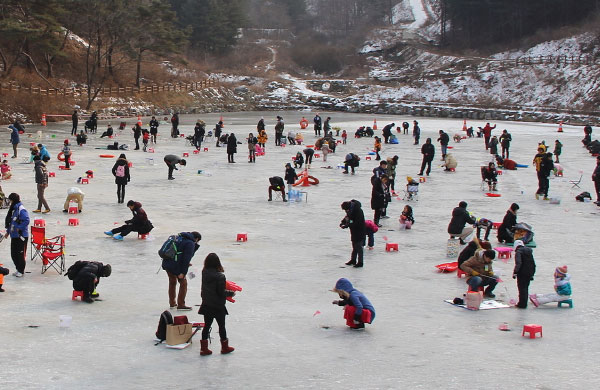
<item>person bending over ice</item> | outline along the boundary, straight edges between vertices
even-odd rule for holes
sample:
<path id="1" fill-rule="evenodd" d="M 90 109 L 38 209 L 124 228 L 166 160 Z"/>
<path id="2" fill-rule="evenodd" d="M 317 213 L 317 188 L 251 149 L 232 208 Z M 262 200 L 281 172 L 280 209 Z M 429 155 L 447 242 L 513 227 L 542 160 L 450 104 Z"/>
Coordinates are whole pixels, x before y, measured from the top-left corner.
<path id="1" fill-rule="evenodd" d="M 348 326 L 353 329 L 363 329 L 365 326 L 365 322 L 371 324 L 375 317 L 375 309 L 371 303 L 364 294 L 354 288 L 351 282 L 345 278 L 340 278 L 332 291 L 338 294 L 341 300 L 334 300 L 331 304 L 342 306 L 344 306 L 344 317 Z"/>

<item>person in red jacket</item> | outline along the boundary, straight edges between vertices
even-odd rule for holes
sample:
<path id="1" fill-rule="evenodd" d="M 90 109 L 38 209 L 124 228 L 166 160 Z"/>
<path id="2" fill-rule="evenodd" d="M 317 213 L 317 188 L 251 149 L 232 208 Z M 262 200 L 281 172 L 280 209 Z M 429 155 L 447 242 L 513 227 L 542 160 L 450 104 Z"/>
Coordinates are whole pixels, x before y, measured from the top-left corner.
<path id="1" fill-rule="evenodd" d="M 485 127 L 481 129 L 483 131 L 485 144 L 487 151 L 489 148 L 489 143 L 491 136 L 491 131 L 496 128 L 496 124 L 492 127 L 489 122 L 487 123 L 486 123 Z"/>

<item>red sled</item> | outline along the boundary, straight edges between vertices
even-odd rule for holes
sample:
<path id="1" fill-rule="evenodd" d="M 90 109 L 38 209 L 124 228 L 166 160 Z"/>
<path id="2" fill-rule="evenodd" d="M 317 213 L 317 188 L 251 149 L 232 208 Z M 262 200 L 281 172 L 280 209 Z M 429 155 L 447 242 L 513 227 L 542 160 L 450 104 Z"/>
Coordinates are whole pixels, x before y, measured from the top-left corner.
<path id="1" fill-rule="evenodd" d="M 346 319 L 346 325 L 352 328 L 357 328 L 357 325 L 354 320 L 354 317 L 356 309 L 355 306 L 347 305 L 344 308 L 344 319 Z M 363 308 L 361 315 L 361 322 L 370 324 L 372 320 L 372 314 L 370 310 Z"/>
<path id="2" fill-rule="evenodd" d="M 439 264 L 435 266 L 441 272 L 453 272 L 457 270 L 458 268 L 458 262 L 451 262 L 449 263 L 445 263 Z"/>
<path id="3" fill-rule="evenodd" d="M 226 281 L 226 285 L 225 289 L 229 291 L 233 291 L 237 292 L 238 291 L 242 291 L 242 287 L 241 287 L 234 282 L 230 281 Z M 226 300 L 228 300 L 230 302 L 235 303 L 236 301 L 232 298 L 234 297 L 227 297 Z"/>
<path id="4" fill-rule="evenodd" d="M 489 197 L 501 197 L 501 194 L 495 193 L 486 193 L 485 195 Z"/>

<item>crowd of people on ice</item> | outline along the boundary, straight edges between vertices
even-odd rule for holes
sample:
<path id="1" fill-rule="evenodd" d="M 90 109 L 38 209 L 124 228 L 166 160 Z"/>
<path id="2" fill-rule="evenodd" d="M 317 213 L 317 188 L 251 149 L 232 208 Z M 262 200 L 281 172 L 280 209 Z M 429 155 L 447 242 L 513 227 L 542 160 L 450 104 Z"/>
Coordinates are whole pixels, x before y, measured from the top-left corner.
<path id="1" fill-rule="evenodd" d="M 373 249 L 375 234 L 382 225 L 382 219 L 388 219 L 387 206 L 396 194 L 396 171 L 399 155 L 382 158 L 383 145 L 392 145 L 398 142 L 397 135 L 408 135 L 410 126 L 405 120 L 400 126 L 390 123 L 383 127 L 380 138 L 376 128 L 362 126 L 353 133 L 355 138 L 374 137 L 373 154 L 379 163 L 370 177 L 372 220 L 366 219 L 361 201 L 354 199 L 341 201 L 341 208 L 344 215 L 339 227 L 350 230 L 351 249 L 350 260 L 344 264 L 358 268 L 364 267 L 363 248 Z M 473 217 L 467 210 L 467 202 L 461 201 L 453 211 L 447 231 L 450 236 L 464 246 L 458 257 L 458 267 L 466 274 L 469 290 L 478 291 L 481 287 L 485 296 L 492 298 L 498 280 L 491 267 L 496 256 L 488 237 L 493 226 L 491 219 Z M 518 204 L 512 203 L 498 228 L 497 238 L 500 243 L 512 243 L 515 253 L 515 265 L 513 273 L 519 292 L 518 308 L 526 308 L 528 299 L 535 305 L 569 300 L 571 295 L 570 278 L 565 264 L 555 268 L 555 294 L 528 294 L 529 283 L 534 277 L 536 268 L 532 250 L 527 244 L 531 241 L 516 233 Z M 211 253 L 206 256 L 202 273 L 202 304 L 198 313 L 204 315 L 206 325 L 202 333 L 201 355 L 209 355 L 208 340 L 212 321 L 218 322 L 223 354 L 231 352 L 225 327 L 225 300 L 236 293 L 226 289 L 224 269 L 217 254 Z M 284 177 L 269 177 L 268 200 L 272 201 L 274 192 L 281 192 L 283 202 L 299 177 L 294 169 L 311 168 L 316 151 L 320 151 L 326 163 L 328 153 L 335 153 L 339 144 L 346 146 L 348 132 L 332 125 L 329 115 L 324 121 L 317 113 L 313 119 L 315 143 L 296 153 L 293 164 L 286 163 Z M 200 232 L 180 232 L 175 240 L 180 251 L 174 262 L 163 258 L 162 268 L 166 271 L 169 281 L 168 295 L 170 308 L 184 311 L 192 309 L 185 302 L 190 261 L 199 247 Z M 0 187 L 0 199 L 8 211 L 5 218 L 6 238 L 10 237 L 11 255 L 16 270 L 12 275 L 22 279 L 26 269 L 25 255 L 30 232 L 30 216 L 17 193 L 13 192 L 6 196 Z M 513 170 L 517 164 L 510 159 L 511 134 L 505 129 L 498 138 L 491 133 L 496 127 L 488 123 L 476 133 L 484 139 L 484 145 L 492 161 L 481 169 L 482 181 L 492 193 L 497 189 L 498 171 L 496 166 Z M 345 307 L 344 317 L 351 328 L 360 329 L 375 319 L 375 309 L 365 295 L 356 289 L 348 279 L 342 278 L 337 281 L 333 290 L 341 298 L 332 303 Z M 99 295 L 96 288 L 101 277 L 110 277 L 111 265 L 93 261 L 79 261 L 67 271 L 75 290 L 83 291 L 83 302 L 92 303 Z M 219 119 L 212 131 L 206 131 L 206 122 L 197 120 L 192 135 L 185 140 L 199 151 L 209 139 L 218 147 L 225 147 L 229 163 L 236 163 L 237 145 L 244 143 L 232 132 L 223 133 L 224 121 Z M 553 153 L 548 152 L 545 142 L 541 141 L 533 160 L 538 180 L 537 198 L 549 199 L 549 175 L 559 168 L 562 143 L 556 139 Z M 49 173 L 46 165 L 53 157 L 42 143 L 31 147 L 28 161 L 34 164 L 38 203 L 33 213 L 50 213 L 51 209 L 45 197 Z M 123 240 L 129 233 L 148 234 L 154 227 L 139 201 L 129 199 L 126 204 L 133 216 L 122 226 L 104 232 L 116 240 Z M 454 172 L 458 166 L 457 158 L 449 151 L 450 138 L 457 142 L 476 136 L 472 128 L 465 128 L 465 135 L 456 134 L 452 137 L 442 129 L 438 131 L 442 165 L 445 171 Z M 131 130 L 136 151 L 140 149 L 139 138 L 144 152 L 156 143 L 161 123 L 153 115 L 146 130 L 138 121 Z M 262 154 L 267 146 L 268 137 L 264 117 L 256 124 L 256 133 L 250 132 L 247 137 L 248 163 L 256 163 L 255 157 Z M 126 153 L 120 153 L 111 170 L 117 189 L 117 203 L 125 203 L 125 189 L 131 178 Z M 286 144 L 303 145 L 304 139 L 303 131 L 289 130 L 286 134 L 284 119 L 278 115 L 274 127 L 274 145 L 280 147 Z M 79 114 L 75 111 L 72 118 L 71 136 L 75 137 L 78 146 L 87 145 L 88 133 L 96 134 L 98 117 L 94 111 L 82 130 L 78 130 Z M 436 151 L 431 137 L 419 148 L 422 155 L 419 177 L 430 176 Z M 73 202 L 77 203 L 77 212 L 83 212 L 84 193 L 77 187 L 69 187 L 63 209 L 66 213 Z M 167 180 L 174 180 L 173 172 L 186 164 L 186 159 L 169 153 L 163 158 L 168 170 Z M 361 161 L 359 153 L 349 152 L 344 157 L 343 174 L 354 174 Z M 14 159 L 18 156 L 19 137 L 25 130 L 18 120 L 9 126 Z M 400 229 L 411 229 L 415 222 L 412 207 L 407 203 L 398 219 Z M 64 169 L 70 169 L 72 152 L 70 139 L 65 139 L 57 158 L 65 164 Z M 408 176 L 404 200 L 409 202 L 417 199 L 419 182 Z M 585 126 L 583 143 L 589 150 L 595 150 L 591 126 Z M 597 204 L 600 194 L 600 156 L 591 179 L 595 182 Z M 175 112 L 171 118 L 170 137 L 179 138 L 179 115 Z M 2 180 L 10 180 L 12 173 L 8 163 L 5 159 L 0 166 Z M 414 145 L 420 145 L 421 128 L 414 119 L 412 133 Z M 0 267 L 0 292 L 3 292 L 3 276 L 9 273 L 8 268 Z M 107 129 L 98 139 L 115 136 L 109 123 Z M 301 117 L 300 130 L 308 129 L 308 119 Z M 129 150 L 114 144 L 107 149 Z M 118 128 L 123 131 L 126 125 L 122 122 Z"/>

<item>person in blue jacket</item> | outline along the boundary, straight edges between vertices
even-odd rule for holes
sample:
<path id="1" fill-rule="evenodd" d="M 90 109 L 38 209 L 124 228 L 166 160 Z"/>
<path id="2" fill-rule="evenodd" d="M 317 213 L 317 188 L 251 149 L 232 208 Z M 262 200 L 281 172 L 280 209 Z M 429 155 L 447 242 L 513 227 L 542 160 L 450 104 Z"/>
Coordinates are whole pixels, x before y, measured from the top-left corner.
<path id="1" fill-rule="evenodd" d="M 336 283 L 335 288 L 331 291 L 338 293 L 341 299 L 342 300 L 335 300 L 331 303 L 340 306 L 345 306 L 344 318 L 347 320 L 347 325 L 354 329 L 360 329 L 365 327 L 365 322 L 370 324 L 375 318 L 375 310 L 373 306 L 363 293 L 355 289 L 350 281 L 345 278 L 340 278 Z"/>
<path id="2" fill-rule="evenodd" d="M 187 292 L 187 281 L 186 277 L 191 260 L 200 245 L 198 243 L 201 239 L 201 234 L 196 231 L 192 232 L 183 232 L 179 233 L 179 237 L 176 243 L 178 252 L 180 252 L 177 256 L 177 261 L 163 259 L 162 263 L 162 267 L 167 273 L 169 280 L 169 302 L 170 308 L 177 308 L 177 310 L 183 310 L 188 311 L 193 308 L 185 305 L 185 300 Z M 176 295 L 176 286 L 179 282 L 179 290 Z"/>
<path id="3" fill-rule="evenodd" d="M 16 268 L 16 272 L 12 274 L 17 277 L 23 277 L 25 272 L 25 252 L 29 235 L 29 225 L 30 219 L 27 211 L 22 204 L 19 195 L 15 193 L 11 193 L 8 197 L 11 203 L 5 219 L 5 225 L 6 231 L 5 238 L 11 237 L 11 256 Z"/>
<path id="4" fill-rule="evenodd" d="M 40 144 L 37 145 L 39 150 L 39 155 L 41 160 L 44 160 L 44 157 L 47 157 L 48 161 L 51 159 L 50 153 L 48 151 L 45 145 L 44 145 L 40 143 Z"/>
<path id="5" fill-rule="evenodd" d="M 10 158 L 16 158 L 17 156 L 17 147 L 20 142 L 19 132 L 18 128 L 14 125 L 11 125 L 7 127 L 11 130 L 10 143 L 12 144 L 14 155 Z"/>

